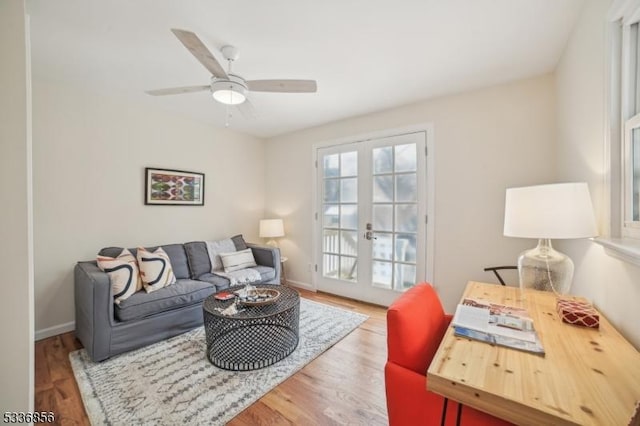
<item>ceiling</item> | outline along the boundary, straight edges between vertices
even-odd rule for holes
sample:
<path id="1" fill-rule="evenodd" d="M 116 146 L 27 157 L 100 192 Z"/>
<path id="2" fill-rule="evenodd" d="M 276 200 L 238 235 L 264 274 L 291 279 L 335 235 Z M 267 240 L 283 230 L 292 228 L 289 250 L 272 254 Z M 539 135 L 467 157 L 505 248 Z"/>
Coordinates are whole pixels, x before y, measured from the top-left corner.
<path id="1" fill-rule="evenodd" d="M 34 77 L 124 98 L 128 101 L 150 105 L 222 127 L 227 120 L 227 107 L 214 101 L 208 92 L 155 97 L 144 94 L 145 90 L 182 86 L 207 85 L 211 75 L 183 46 L 169 29 L 178 28 L 194 31 L 226 68 L 219 48 L 230 43 L 239 49 L 240 56 L 234 65 L 234 72 L 248 79 L 316 79 L 319 92 L 312 94 L 254 93 L 249 94 L 258 116 L 250 120 L 233 110 L 229 124 L 232 129 L 265 138 L 448 94 L 543 74 L 554 70 L 585 0 L 275 0 L 215 0 L 27 0 L 31 29 L 32 69 Z"/>

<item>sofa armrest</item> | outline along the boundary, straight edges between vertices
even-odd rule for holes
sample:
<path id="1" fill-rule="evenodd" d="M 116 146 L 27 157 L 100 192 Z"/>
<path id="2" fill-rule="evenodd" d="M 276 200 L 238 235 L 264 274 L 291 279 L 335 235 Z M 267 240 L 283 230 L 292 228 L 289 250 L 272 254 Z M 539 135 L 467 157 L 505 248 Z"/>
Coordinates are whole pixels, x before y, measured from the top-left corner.
<path id="1" fill-rule="evenodd" d="M 280 284 L 281 274 L 281 260 L 280 251 L 278 247 L 265 246 L 252 243 L 247 243 L 247 247 L 251 248 L 255 260 L 258 265 L 271 267 L 275 269 L 276 273 L 273 282 Z"/>
<path id="2" fill-rule="evenodd" d="M 95 261 L 77 262 L 74 271 L 75 324 L 77 338 L 81 341 L 89 354 L 94 361 L 99 361 L 108 358 L 111 338 L 111 328 L 115 325 L 114 316 L 113 298 L 109 276 L 98 267 Z"/>

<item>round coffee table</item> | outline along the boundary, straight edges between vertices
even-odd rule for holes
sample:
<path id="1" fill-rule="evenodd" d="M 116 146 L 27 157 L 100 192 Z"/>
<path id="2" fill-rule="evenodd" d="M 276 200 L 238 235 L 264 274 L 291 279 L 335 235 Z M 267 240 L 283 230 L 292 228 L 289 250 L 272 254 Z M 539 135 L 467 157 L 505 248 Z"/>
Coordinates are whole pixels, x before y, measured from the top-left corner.
<path id="1" fill-rule="evenodd" d="M 291 288 L 278 285 L 260 285 L 256 288 L 274 289 L 280 292 L 280 296 L 274 303 L 260 306 L 246 306 L 238 304 L 239 313 L 232 316 L 222 315 L 216 308 L 224 309 L 233 304 L 235 300 L 222 301 L 215 299 L 213 294 L 205 299 L 203 305 L 204 323 L 208 358 L 213 365 L 226 370 L 247 371 L 266 367 L 283 359 L 293 352 L 297 346 L 299 338 L 299 294 Z M 245 286 L 235 286 L 223 291 L 232 292 L 241 289 Z"/>

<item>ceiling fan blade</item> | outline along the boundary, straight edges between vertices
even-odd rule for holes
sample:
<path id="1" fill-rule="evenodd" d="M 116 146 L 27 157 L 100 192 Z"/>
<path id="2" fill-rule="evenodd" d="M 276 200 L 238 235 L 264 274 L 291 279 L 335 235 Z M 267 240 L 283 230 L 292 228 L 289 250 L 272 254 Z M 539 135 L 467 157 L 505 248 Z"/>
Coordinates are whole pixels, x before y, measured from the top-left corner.
<path id="1" fill-rule="evenodd" d="M 252 103 L 247 99 L 242 103 L 237 105 L 236 106 L 241 113 L 244 117 L 246 119 L 252 120 L 257 118 L 257 113 Z"/>
<path id="2" fill-rule="evenodd" d="M 195 33 L 189 31 L 177 29 L 170 29 L 182 43 L 196 58 L 201 63 L 216 77 L 228 79 L 227 75 L 223 68 L 213 55 L 197 36 Z"/>
<path id="3" fill-rule="evenodd" d="M 210 90 L 210 85 L 204 85 L 202 86 L 192 86 L 182 87 L 170 88 L 151 90 L 144 92 L 153 96 L 158 96 L 179 94 L 209 90 Z"/>
<path id="4" fill-rule="evenodd" d="M 250 91 L 267 92 L 277 92 L 300 93 L 312 93 L 317 91 L 317 85 L 315 80 L 252 80 L 246 82 Z"/>

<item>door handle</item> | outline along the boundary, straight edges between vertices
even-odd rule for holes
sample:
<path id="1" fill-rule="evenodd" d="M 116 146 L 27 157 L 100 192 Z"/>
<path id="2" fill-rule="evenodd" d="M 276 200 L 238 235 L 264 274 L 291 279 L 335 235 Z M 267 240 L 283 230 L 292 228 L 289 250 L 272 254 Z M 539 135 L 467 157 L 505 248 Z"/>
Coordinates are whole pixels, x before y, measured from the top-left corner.
<path id="1" fill-rule="evenodd" d="M 364 234 L 364 238 L 368 240 L 375 240 L 378 238 L 374 236 L 372 231 L 366 231 Z"/>
<path id="2" fill-rule="evenodd" d="M 373 234 L 372 229 L 372 224 L 370 223 L 366 223 L 365 227 L 366 231 L 364 234 L 364 238 L 368 240 L 377 239 Z"/>

